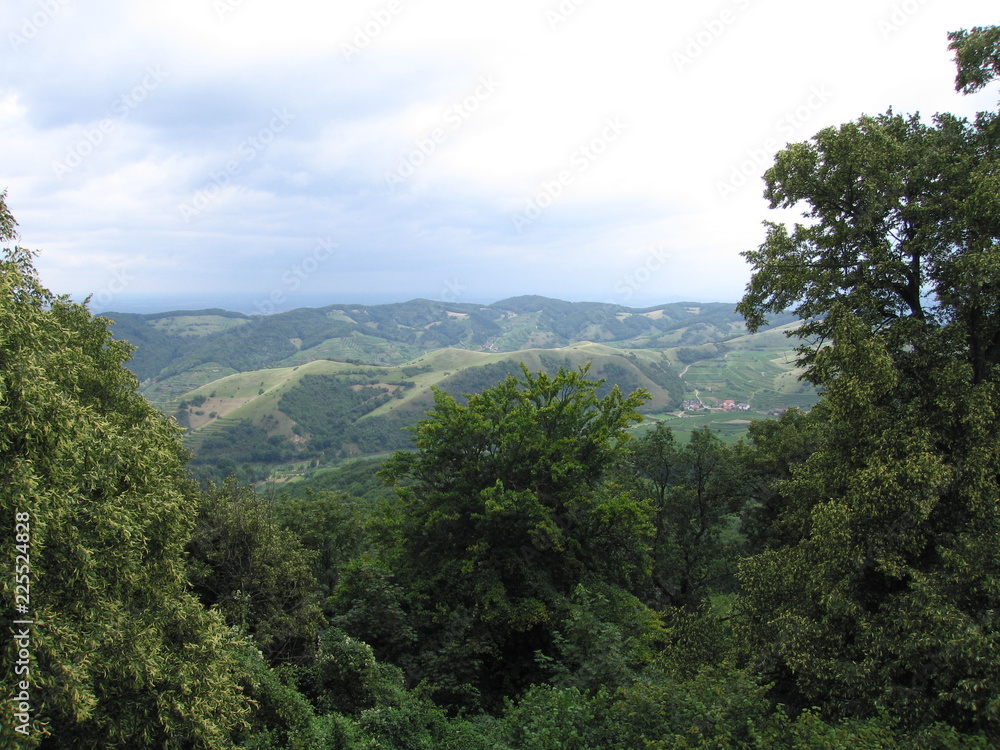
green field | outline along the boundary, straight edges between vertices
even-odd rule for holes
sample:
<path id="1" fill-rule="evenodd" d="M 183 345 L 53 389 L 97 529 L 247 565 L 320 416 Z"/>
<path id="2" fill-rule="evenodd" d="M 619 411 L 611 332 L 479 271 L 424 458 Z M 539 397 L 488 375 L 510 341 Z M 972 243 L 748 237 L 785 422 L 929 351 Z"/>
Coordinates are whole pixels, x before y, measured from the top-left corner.
<path id="1" fill-rule="evenodd" d="M 732 413 L 720 412 L 711 412 L 694 415 L 677 416 L 677 413 L 646 414 L 646 420 L 632 429 L 637 436 L 652 428 L 656 423 L 661 422 L 669 426 L 679 442 L 686 443 L 692 431 L 706 427 L 728 444 L 734 443 L 746 435 L 749 424 L 752 419 L 767 419 L 767 415 L 753 414 L 734 417 Z"/>
<path id="2" fill-rule="evenodd" d="M 590 375 L 628 391 L 644 387 L 652 396 L 642 411 L 650 418 L 666 420 L 681 438 L 705 425 L 730 443 L 746 433 L 748 422 L 787 407 L 810 408 L 817 398 L 814 389 L 799 381 L 787 325 L 752 335 L 728 306 L 682 304 L 647 310 L 562 302 L 541 298 L 515 298 L 501 309 L 471 306 L 444 306 L 423 300 L 389 307 L 308 309 L 252 320 L 215 313 L 134 317 L 122 322 L 150 347 L 147 368 L 159 373 L 149 377 L 139 391 L 163 412 L 175 416 L 185 428 L 185 442 L 196 454 L 261 466 L 274 478 L 285 481 L 356 456 L 376 454 L 401 446 L 399 430 L 418 421 L 433 404 L 432 388 L 441 388 L 459 397 L 493 386 L 509 373 L 519 374 L 519 362 L 534 372 L 591 364 Z M 294 420 L 281 406 L 302 402 L 306 374 L 328 378 L 329 389 L 311 394 L 319 402 L 343 388 L 374 388 L 371 408 L 360 408 L 346 425 L 337 426 L 337 410 L 305 429 L 314 410 L 299 411 Z M 689 413 L 680 411 L 682 399 L 699 399 L 708 409 Z M 723 411 L 725 400 L 749 403 L 751 410 Z M 431 347 L 429 342 L 449 338 L 454 343 Z"/>

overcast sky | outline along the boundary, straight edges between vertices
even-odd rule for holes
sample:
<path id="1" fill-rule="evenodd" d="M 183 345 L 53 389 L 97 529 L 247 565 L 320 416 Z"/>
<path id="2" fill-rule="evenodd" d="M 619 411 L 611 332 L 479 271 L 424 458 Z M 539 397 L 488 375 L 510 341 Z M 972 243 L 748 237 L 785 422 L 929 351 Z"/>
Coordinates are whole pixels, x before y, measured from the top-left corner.
<path id="1" fill-rule="evenodd" d="M 391 0 L 323 2 L 316 0 L 7 0 L 0 56 L 0 188 L 20 225 L 21 245 L 42 250 L 36 263 L 48 288 L 80 299 L 92 293 L 94 310 L 144 311 L 211 306 L 261 313 L 307 305 L 433 299 L 487 303 L 520 293 L 644 306 L 675 300 L 737 301 L 750 276 L 739 252 L 759 245 L 768 211 L 760 181 L 776 150 L 829 126 L 885 111 L 970 114 L 997 106 L 995 86 L 971 98 L 956 94 L 947 31 L 999 23 L 996 3 L 976 0 L 844 0 L 832 4 L 786 0 L 723 0 L 703 3 L 672 0 Z"/>

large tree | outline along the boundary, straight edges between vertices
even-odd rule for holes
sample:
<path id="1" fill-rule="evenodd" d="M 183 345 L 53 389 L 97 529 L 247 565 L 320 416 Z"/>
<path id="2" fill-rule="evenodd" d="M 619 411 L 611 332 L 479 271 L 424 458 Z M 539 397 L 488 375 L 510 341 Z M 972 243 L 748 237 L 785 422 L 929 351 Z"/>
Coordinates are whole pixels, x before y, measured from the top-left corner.
<path id="1" fill-rule="evenodd" d="M 732 530 L 741 494 L 736 492 L 733 473 L 733 456 L 730 449 L 706 428 L 692 431 L 687 446 L 676 445 L 671 428 L 659 421 L 655 427 L 629 445 L 628 471 L 634 474 L 635 490 L 651 504 L 654 529 L 652 548 L 651 601 L 658 606 L 700 607 L 711 594 L 730 588 L 738 541 Z"/>
<path id="2" fill-rule="evenodd" d="M 213 748 L 230 746 L 229 735 L 249 709 L 238 688 L 242 648 L 217 614 L 206 611 L 188 589 L 184 551 L 195 518 L 182 489 L 181 468 L 185 456 L 178 429 L 136 393 L 137 379 L 123 367 L 129 347 L 109 337 L 106 320 L 92 317 L 86 307 L 55 296 L 41 286 L 29 252 L 14 246 L 0 256 L 0 503 L 5 521 L 3 593 L 9 612 L 13 608 L 15 551 L 29 558 L 30 605 L 20 618 L 31 621 L 27 646 L 31 726 L 27 737 L 15 733 L 8 701 L 14 662 L 5 660 L 5 716 L 0 728 L 2 746 L 61 748 Z M 0 241 L 15 240 L 14 222 L 0 194 Z M 25 548 L 14 548 L 16 518 Z"/>
<path id="3" fill-rule="evenodd" d="M 643 552 L 651 529 L 647 506 L 635 502 L 623 489 L 603 486 L 603 479 L 615 460 L 618 443 L 627 438 L 626 428 L 641 418 L 636 410 L 650 396 L 641 390 L 625 396 L 616 388 L 602 398 L 596 394 L 602 382 L 587 379 L 587 369 L 532 374 L 524 367 L 523 378 L 511 377 L 462 403 L 444 392 L 435 392 L 435 408 L 415 429 L 416 453 L 398 453 L 387 462 L 386 476 L 403 481 L 398 555 L 393 566 L 411 589 L 411 603 L 427 645 L 412 674 L 438 680 L 464 681 L 493 699 L 513 692 L 542 677 L 534 661 L 535 650 L 547 647 L 559 609 L 578 583 L 594 579 L 626 584 L 636 569 L 646 565 Z"/>
<path id="4" fill-rule="evenodd" d="M 805 221 L 791 228 L 769 221 L 766 241 L 756 250 L 744 252 L 754 269 L 746 294 L 738 306 L 753 331 L 766 322 L 766 316 L 792 307 L 805 322 L 797 333 L 810 342 L 801 350 L 812 381 L 820 384 L 835 374 L 814 343 L 830 341 L 838 316 L 848 314 L 883 340 L 898 357 L 914 349 L 943 350 L 968 362 L 974 383 L 988 378 L 1000 356 L 1000 325 L 993 314 L 1000 302 L 1000 249 L 1000 192 L 997 129 L 993 116 L 983 115 L 974 124 L 950 115 L 938 115 L 933 125 L 891 112 L 820 131 L 810 142 L 793 144 L 777 155 L 775 164 L 765 175 L 767 197 L 772 208 L 805 207 Z"/>
<path id="5" fill-rule="evenodd" d="M 765 177 L 771 207 L 804 206 L 806 221 L 789 228 L 771 222 L 763 245 L 745 254 L 755 269 L 740 308 L 755 329 L 769 314 L 793 305 L 803 320 L 801 353 L 808 377 L 825 391 L 813 419 L 821 426 L 812 456 L 786 463 L 787 476 L 769 488 L 767 515 L 775 530 L 755 533 L 761 551 L 741 564 L 744 593 L 734 624 L 751 658 L 773 680 L 782 701 L 797 706 L 821 705 L 832 716 L 866 716 L 883 709 L 908 722 L 940 720 L 1000 737 L 1000 594 L 995 583 L 1000 574 L 1000 382 L 1000 144 L 995 114 L 981 114 L 973 123 L 950 115 L 938 115 L 931 124 L 889 113 L 821 131 L 809 142 L 789 145 Z M 984 70 L 997 51 L 978 54 L 965 70 Z"/>

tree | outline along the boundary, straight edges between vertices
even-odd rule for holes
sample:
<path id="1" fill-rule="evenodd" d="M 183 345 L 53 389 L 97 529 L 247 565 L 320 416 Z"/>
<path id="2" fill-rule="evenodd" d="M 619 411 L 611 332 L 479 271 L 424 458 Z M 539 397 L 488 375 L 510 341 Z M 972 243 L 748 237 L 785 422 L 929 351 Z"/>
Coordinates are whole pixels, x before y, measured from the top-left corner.
<path id="1" fill-rule="evenodd" d="M 86 307 L 55 296 L 41 286 L 29 251 L 16 247 L 3 251 L 0 274 L 0 502 L 11 541 L 17 520 L 30 566 L 30 654 L 28 679 L 32 722 L 30 739 L 14 733 L 9 711 L 0 731 L 4 746 L 35 746 L 41 740 L 46 748 L 218 748 L 231 746 L 230 733 L 249 712 L 238 686 L 242 647 L 218 615 L 206 611 L 187 588 L 184 546 L 193 526 L 193 514 L 186 501 L 181 472 L 184 455 L 178 429 L 136 393 L 137 379 L 123 366 L 129 347 L 109 337 L 106 319 L 92 317 Z M 0 241 L 13 241 L 15 223 L 0 194 Z M 2 585 L 8 608 L 14 605 L 12 576 L 4 575 Z M 16 547 L 4 544 L 5 570 L 14 570 Z"/>
<path id="2" fill-rule="evenodd" d="M 610 571 L 602 553 L 608 540 L 641 547 L 651 531 L 645 509 L 623 500 L 622 492 L 602 492 L 602 481 L 630 424 L 641 419 L 636 410 L 650 396 L 641 390 L 624 397 L 616 387 L 601 399 L 596 395 L 602 381 L 587 380 L 587 367 L 577 371 L 559 370 L 556 375 L 533 374 L 523 366 L 523 378 L 509 377 L 491 389 L 470 397 L 465 407 L 443 392 L 435 391 L 435 409 L 415 427 L 416 453 L 396 453 L 386 464 L 385 475 L 390 481 L 405 479 L 412 483 L 399 489 L 402 507 L 397 558 L 391 567 L 406 578 L 419 628 L 433 645 L 413 672 L 483 691 L 489 700 L 513 693 L 541 676 L 533 652 L 550 646 L 550 632 L 559 602 L 590 576 L 629 578 L 629 570 Z M 612 558 L 626 568 L 633 564 L 634 555 Z M 441 653 L 449 653 L 449 663 L 440 663 Z"/>
<path id="3" fill-rule="evenodd" d="M 812 342 L 829 341 L 837 315 L 851 314 L 871 331 L 880 333 L 898 357 L 913 347 L 932 349 L 947 345 L 971 364 L 975 381 L 986 379 L 1000 355 L 1000 330 L 989 314 L 999 299 L 997 242 L 1000 220 L 996 211 L 984 211 L 997 201 L 995 138 L 986 123 L 971 124 L 948 115 L 938 115 L 935 128 L 922 124 L 916 116 L 907 118 L 889 113 L 821 131 L 808 143 L 793 144 L 777 155 L 775 165 L 765 175 L 771 208 L 791 208 L 805 201 L 809 224 L 796 224 L 791 233 L 784 225 L 767 222 L 768 237 L 758 250 L 744 253 L 754 270 L 746 295 L 737 307 L 754 331 L 764 324 L 767 315 L 792 306 L 805 323 L 795 334 L 811 342 L 801 350 L 810 381 L 820 384 L 835 374 Z"/>
<path id="4" fill-rule="evenodd" d="M 822 404 L 807 414 L 794 408 L 783 413 L 779 419 L 755 420 L 749 425 L 747 438 L 734 445 L 734 462 L 741 502 L 741 530 L 746 538 L 747 552 L 755 553 L 799 538 L 803 519 L 789 514 L 782 498 L 781 489 L 793 476 L 793 472 L 823 445 L 823 408 Z"/>
<path id="5" fill-rule="evenodd" d="M 697 608 L 709 594 L 718 592 L 732 576 L 732 567 L 737 541 L 734 533 L 738 496 L 733 483 L 731 450 L 706 428 L 692 431 L 687 445 L 680 447 L 675 444 L 672 430 L 661 422 L 629 446 L 630 464 L 639 481 L 639 492 L 651 502 L 655 534 L 652 547 L 652 581 L 655 588 L 653 600 L 659 605 Z"/>
<path id="6" fill-rule="evenodd" d="M 230 625 L 239 627 L 248 634 L 270 663 L 306 661 L 314 653 L 322 616 L 313 564 L 316 554 L 306 549 L 292 532 L 280 525 L 268 500 L 231 478 L 220 486 L 212 485 L 201 495 L 196 526 L 187 547 L 194 591 L 206 607 L 218 608 Z"/>
<path id="7" fill-rule="evenodd" d="M 949 33 L 949 49 L 955 51 L 955 59 L 958 70 L 956 78 L 956 90 L 965 93 L 973 93 L 982 89 L 991 81 L 1000 76 L 1000 27 L 975 27 L 971 31 L 963 30 Z"/>
<path id="8" fill-rule="evenodd" d="M 807 224 L 788 228 L 771 222 L 761 248 L 745 253 L 755 270 L 739 308 L 754 330 L 772 313 L 793 305 L 804 323 L 798 331 L 807 377 L 825 389 L 817 414 L 816 450 L 806 459 L 785 461 L 787 478 L 771 486 L 771 530 L 755 535 L 763 549 L 740 565 L 744 590 L 733 624 L 749 656 L 774 685 L 778 699 L 799 709 L 820 704 L 828 717 L 868 717 L 885 710 L 905 725 L 943 721 L 961 729 L 1000 738 L 1000 629 L 994 615 L 1000 600 L 995 584 L 1000 572 L 1000 478 L 995 468 L 1000 446 L 1000 396 L 996 365 L 1000 357 L 1000 184 L 997 180 L 1000 153 L 996 115 L 983 113 L 974 123 L 940 114 L 931 126 L 889 113 L 821 131 L 810 142 L 789 145 L 765 176 L 771 207 L 806 206 Z M 991 58 L 979 44 L 993 33 L 960 37 L 960 80 L 985 82 Z"/>
<path id="9" fill-rule="evenodd" d="M 344 492 L 324 491 L 313 491 L 307 487 L 305 498 L 293 498 L 284 496 L 274 504 L 273 509 L 280 524 L 289 531 L 301 546 L 313 552 L 312 568 L 324 599 L 332 594 L 340 581 L 342 570 L 352 561 L 359 558 L 368 545 L 363 517 L 359 507 L 362 501 L 352 498 Z"/>

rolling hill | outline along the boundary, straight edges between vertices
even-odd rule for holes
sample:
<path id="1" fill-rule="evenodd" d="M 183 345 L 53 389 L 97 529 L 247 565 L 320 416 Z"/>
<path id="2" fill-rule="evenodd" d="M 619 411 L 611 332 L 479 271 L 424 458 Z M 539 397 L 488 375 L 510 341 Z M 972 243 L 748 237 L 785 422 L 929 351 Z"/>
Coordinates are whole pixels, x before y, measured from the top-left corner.
<path id="1" fill-rule="evenodd" d="M 419 300 L 389 305 L 333 305 L 264 316 L 248 316 L 216 309 L 140 315 L 108 313 L 114 335 L 136 346 L 130 366 L 142 381 L 141 394 L 184 426 L 196 473 L 218 476 L 241 469 L 248 479 L 295 475 L 357 456 L 376 455 L 409 446 L 407 427 L 422 418 L 433 402 L 433 387 L 460 396 L 490 387 L 525 364 L 532 371 L 591 365 L 590 374 L 627 392 L 643 386 L 653 395 L 645 411 L 662 419 L 682 420 L 684 427 L 714 422 L 730 425 L 718 429 L 736 434 L 747 420 L 733 420 L 721 410 L 725 399 L 751 403 L 755 415 L 775 408 L 810 405 L 816 395 L 797 381 L 788 340 L 778 328 L 748 336 L 741 319 L 728 304 L 678 303 L 639 309 L 600 303 L 574 303 L 526 295 L 484 306 Z M 699 399 L 708 408 L 687 416 L 680 409 L 683 399 Z"/>

